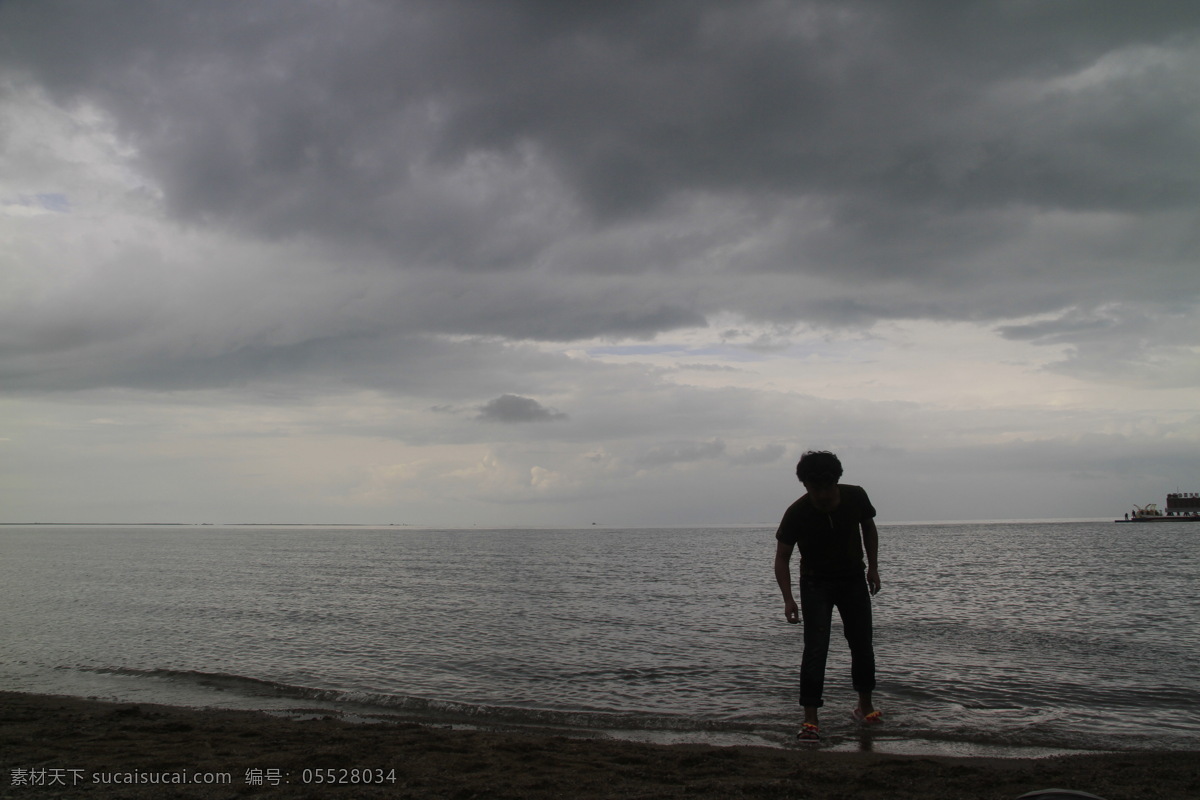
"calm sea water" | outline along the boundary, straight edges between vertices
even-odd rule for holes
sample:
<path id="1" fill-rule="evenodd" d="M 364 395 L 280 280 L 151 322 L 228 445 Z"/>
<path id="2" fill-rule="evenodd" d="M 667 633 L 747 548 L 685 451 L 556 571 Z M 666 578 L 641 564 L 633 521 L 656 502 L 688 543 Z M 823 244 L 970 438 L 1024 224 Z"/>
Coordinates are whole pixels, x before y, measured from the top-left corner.
<path id="1" fill-rule="evenodd" d="M 772 570 L 773 529 L 418 530 L 395 528 L 0 526 L 0 688 L 116 699 L 230 707 L 334 711 L 367 718 L 392 715 L 458 725 L 534 727 L 662 741 L 788 744 L 796 727 L 801 627 L 786 624 Z M 852 722 L 848 652 L 835 630 L 822 724 L 830 748 L 910 752 L 1026 752 L 1085 749 L 1192 749 L 1200 746 L 1200 524 L 1035 523 L 880 526 L 883 591 L 875 600 L 878 695 L 888 723 L 864 735 Z"/>

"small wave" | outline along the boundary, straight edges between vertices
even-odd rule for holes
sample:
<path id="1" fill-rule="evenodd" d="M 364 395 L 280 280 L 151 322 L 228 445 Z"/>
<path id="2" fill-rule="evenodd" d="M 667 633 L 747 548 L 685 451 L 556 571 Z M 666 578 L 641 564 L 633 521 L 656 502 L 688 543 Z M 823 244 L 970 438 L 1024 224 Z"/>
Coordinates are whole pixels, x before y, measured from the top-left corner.
<path id="1" fill-rule="evenodd" d="M 86 672 L 138 679 L 160 680 L 231 692 L 246 697 L 280 698 L 298 701 L 331 704 L 360 717 L 398 718 L 413 721 L 477 727 L 548 728 L 602 735 L 616 730 L 671 733 L 699 732 L 760 736 L 771 726 L 760 721 L 737 721 L 699 718 L 681 715 L 612 712 L 592 709 L 554 709 L 534 707 L 504 706 L 358 690 L 324 689 L 232 674 L 170 669 L 140 669 L 120 667 L 79 667 Z"/>
<path id="2" fill-rule="evenodd" d="M 133 684 L 121 699 L 200 707 L 215 705 L 302 716 L 329 715 L 362 722 L 400 721 L 461 728 L 534 732 L 581 737 L 603 737 L 663 743 L 698 742 L 722 745 L 747 744 L 787 747 L 794 733 L 794 714 L 701 717 L 697 715 L 578 708 L 504 705 L 418 696 L 362 689 L 340 689 L 310 686 L 227 673 L 160 668 L 94 667 L 59 667 L 64 670 L 127 679 Z M 1092 717 L 1065 719 L 1062 709 L 1010 708 L 976 709 L 955 703 L 922 701 L 889 693 L 889 724 L 868 737 L 881 752 L 973 752 L 1014 756 L 1031 748 L 1057 752 L 1185 747 L 1186 728 L 1166 736 L 1160 727 L 1153 737 L 1137 725 L 1126 726 L 1117 737 L 1107 728 L 1097 728 Z M 831 747 L 855 748 L 861 745 L 862 732 L 848 720 L 831 711 L 827 716 Z"/>
<path id="3" fill-rule="evenodd" d="M 343 698 L 346 693 L 335 690 L 307 687 L 238 675 L 187 670 L 161 669 L 140 669 L 120 667 L 79 667 L 82 671 L 123 677 L 157 679 L 189 683 L 208 688 L 235 692 L 248 695 L 337 702 Z"/>

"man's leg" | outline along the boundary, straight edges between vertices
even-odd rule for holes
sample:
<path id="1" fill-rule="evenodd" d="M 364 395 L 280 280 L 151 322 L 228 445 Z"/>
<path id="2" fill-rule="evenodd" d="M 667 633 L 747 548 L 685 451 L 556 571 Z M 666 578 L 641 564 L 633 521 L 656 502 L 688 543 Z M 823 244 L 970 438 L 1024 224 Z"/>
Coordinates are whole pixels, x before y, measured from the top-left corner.
<path id="1" fill-rule="evenodd" d="M 828 584 L 814 579 L 801 577 L 800 584 L 800 601 L 803 625 L 804 647 L 801 666 L 800 703 L 805 709 L 805 721 L 817 724 L 817 709 L 823 705 L 823 689 L 829 645 L 833 603 L 833 598 Z"/>
<path id="2" fill-rule="evenodd" d="M 849 645 L 852 660 L 851 673 L 853 687 L 859 695 L 859 707 L 864 715 L 873 712 L 872 693 L 876 687 L 875 662 L 873 647 L 873 625 L 870 595 L 864 579 L 858 579 L 844 583 L 839 592 L 837 605 L 843 624 L 844 634 Z"/>

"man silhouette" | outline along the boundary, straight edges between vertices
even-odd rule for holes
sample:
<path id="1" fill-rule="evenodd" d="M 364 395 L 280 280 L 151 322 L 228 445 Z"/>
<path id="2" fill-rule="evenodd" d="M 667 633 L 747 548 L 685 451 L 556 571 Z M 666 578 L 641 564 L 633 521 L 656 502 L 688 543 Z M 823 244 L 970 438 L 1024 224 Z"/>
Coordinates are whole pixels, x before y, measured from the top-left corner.
<path id="1" fill-rule="evenodd" d="M 825 451 L 808 451 L 802 457 L 795 470 L 807 493 L 787 509 L 776 533 L 775 576 L 784 599 L 786 620 L 791 624 L 803 620 L 804 647 L 801 666 L 800 704 L 804 710 L 804 723 L 797 737 L 802 741 L 819 741 L 818 709 L 824 704 L 822 698 L 833 610 L 837 606 L 852 656 L 851 678 L 859 699 L 851 714 L 863 724 L 878 724 L 883 717 L 872 705 L 872 693 L 876 686 L 871 599 L 880 589 L 878 566 L 878 535 L 874 520 L 876 512 L 862 487 L 838 483 L 844 469 L 836 455 Z M 800 551 L 799 608 L 793 596 L 790 561 L 794 548 Z"/>

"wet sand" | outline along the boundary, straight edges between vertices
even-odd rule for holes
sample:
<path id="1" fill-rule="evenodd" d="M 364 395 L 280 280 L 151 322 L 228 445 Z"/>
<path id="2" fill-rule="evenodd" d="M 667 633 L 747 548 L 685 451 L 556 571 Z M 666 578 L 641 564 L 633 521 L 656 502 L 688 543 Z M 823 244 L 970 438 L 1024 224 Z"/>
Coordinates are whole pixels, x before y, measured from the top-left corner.
<path id="1" fill-rule="evenodd" d="M 91 798 L 448 798 L 822 798 L 956 800 L 1009 800 L 1031 790 L 1055 787 L 1087 791 L 1109 800 L 1200 799 L 1200 752 L 1093 754 L 1036 759 L 957 758 L 698 745 L 658 745 L 535 734 L 457 730 L 414 724 L 358 724 L 326 717 L 300 720 L 247 711 L 201 710 L 0 692 L 0 798 L 86 797 Z M 220 784 L 186 785 L 172 782 L 201 773 L 216 773 Z M 151 773 L 168 784 L 150 784 Z"/>

